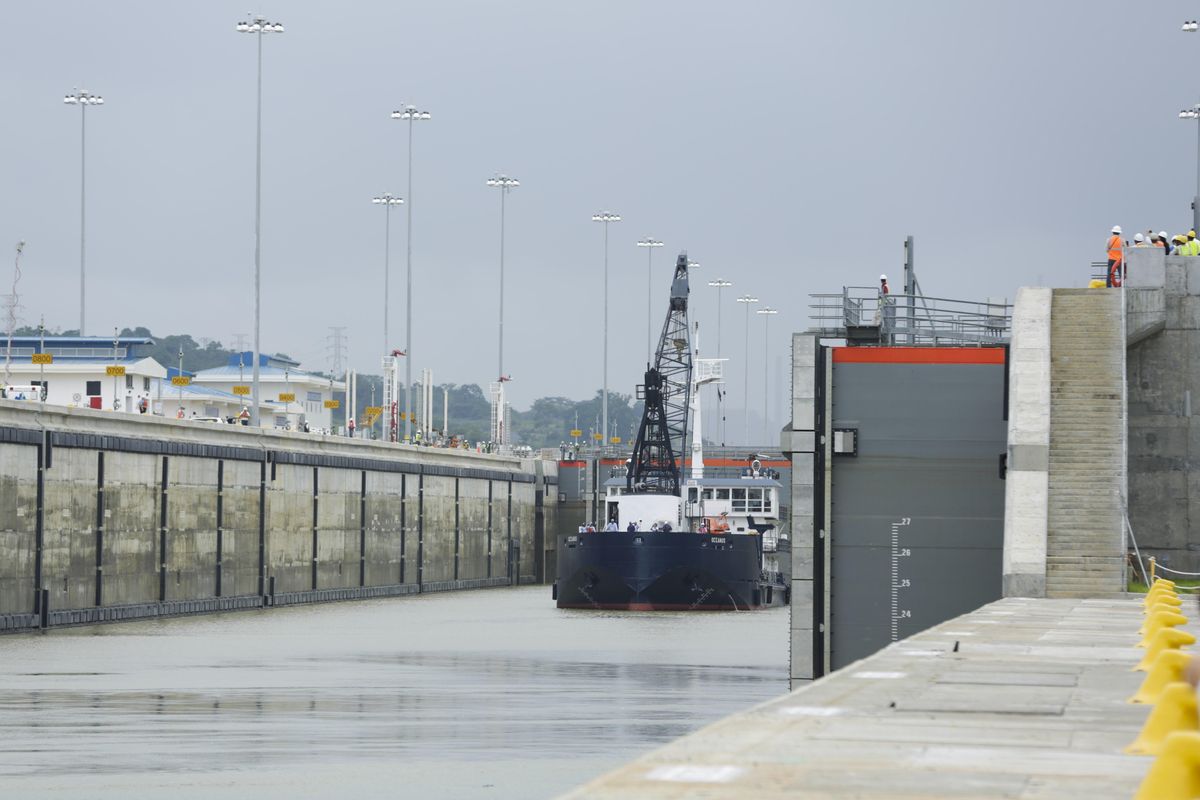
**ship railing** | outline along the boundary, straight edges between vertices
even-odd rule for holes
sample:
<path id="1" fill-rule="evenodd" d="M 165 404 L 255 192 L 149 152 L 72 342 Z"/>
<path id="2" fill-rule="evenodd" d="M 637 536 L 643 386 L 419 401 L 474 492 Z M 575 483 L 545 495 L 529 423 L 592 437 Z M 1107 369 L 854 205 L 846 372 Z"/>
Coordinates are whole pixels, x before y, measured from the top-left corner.
<path id="1" fill-rule="evenodd" d="M 810 315 L 816 332 L 830 338 L 864 339 L 878 337 L 879 342 L 885 344 L 930 345 L 965 343 L 985 345 L 1007 343 L 1011 333 L 1012 305 L 1005 300 L 968 301 L 915 294 L 881 294 L 876 287 L 847 286 L 839 294 L 811 294 Z"/>
<path id="2" fill-rule="evenodd" d="M 762 543 L 764 552 L 777 552 L 779 537 L 778 529 L 772 528 L 762 533 Z"/>

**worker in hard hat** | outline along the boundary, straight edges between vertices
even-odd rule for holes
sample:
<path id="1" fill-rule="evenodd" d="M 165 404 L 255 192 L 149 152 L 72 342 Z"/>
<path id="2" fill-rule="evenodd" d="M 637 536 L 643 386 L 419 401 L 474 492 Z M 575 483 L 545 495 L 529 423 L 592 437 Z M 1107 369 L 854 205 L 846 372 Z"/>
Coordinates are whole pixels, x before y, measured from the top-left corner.
<path id="1" fill-rule="evenodd" d="M 1173 236 L 1172 240 L 1173 246 L 1172 254 L 1180 256 L 1188 255 L 1187 239 L 1186 235 L 1181 234 Z"/>
<path id="2" fill-rule="evenodd" d="M 1144 235 L 1139 232 L 1134 235 L 1134 247 L 1143 247 L 1147 246 Z"/>
<path id="3" fill-rule="evenodd" d="M 1167 239 L 1167 235 L 1165 231 L 1161 231 L 1153 236 L 1153 243 L 1157 246 L 1165 250 L 1167 255 L 1171 253 L 1171 247 Z"/>
<path id="4" fill-rule="evenodd" d="M 879 301 L 878 320 L 881 326 L 881 343 L 886 344 L 890 343 L 891 332 L 894 327 L 894 309 L 890 296 L 890 288 L 888 284 L 886 274 L 880 274 L 879 279 Z"/>
<path id="5" fill-rule="evenodd" d="M 1121 226 L 1112 226 L 1111 233 L 1106 246 L 1107 254 L 1107 263 L 1106 286 L 1110 287 L 1120 284 L 1120 273 L 1122 266 L 1122 249 L 1124 244 L 1121 238 Z"/>

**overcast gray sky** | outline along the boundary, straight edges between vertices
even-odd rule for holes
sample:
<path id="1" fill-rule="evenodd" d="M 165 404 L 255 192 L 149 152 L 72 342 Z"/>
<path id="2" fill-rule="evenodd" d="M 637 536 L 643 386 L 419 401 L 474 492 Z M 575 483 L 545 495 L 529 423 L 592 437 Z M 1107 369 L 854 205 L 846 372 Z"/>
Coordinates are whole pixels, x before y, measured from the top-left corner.
<path id="1" fill-rule="evenodd" d="M 977 298 L 1012 296 L 1020 284 L 1083 285 L 1089 260 L 1101 258 L 1107 228 L 1186 230 L 1196 178 L 1196 123 L 1177 120 L 1177 110 L 1200 97 L 1200 35 L 1178 31 L 1200 8 L 1188 2 L 716 2 L 709 0 L 316 3 L 291 0 L 248 9 L 246 2 L 6 2 L 0 10 L 6 41 L 1 50 L 0 211 L 0 294 L 9 290 L 12 244 L 24 238 L 23 322 L 67 328 L 78 322 L 79 111 L 61 100 L 76 85 L 104 95 L 105 106 L 88 111 L 88 333 L 135 325 L 221 340 L 252 331 L 255 40 L 233 30 L 249 9 L 285 23 L 287 32 L 264 41 L 263 345 L 325 368 L 327 326 L 347 326 L 353 367 L 377 372 L 382 335 L 383 211 L 369 200 L 382 191 L 405 195 L 405 124 L 388 118 L 391 110 L 409 101 L 434 114 L 416 130 L 413 207 L 414 371 L 430 365 L 437 381 L 488 383 L 496 374 L 498 195 L 483 182 L 500 170 L 522 180 L 507 202 L 506 369 L 518 408 L 540 395 L 590 396 L 601 382 L 602 227 L 589 217 L 605 208 L 625 217 L 611 228 L 610 388 L 630 392 L 644 366 L 646 253 L 634 243 L 648 234 L 667 243 L 655 253 L 654 327 L 660 327 L 673 255 L 683 247 L 702 265 L 691 303 L 710 355 L 715 348 L 716 291 L 702 284 L 719 276 L 735 282 L 724 294 L 722 342 L 733 386 L 741 386 L 745 317 L 733 297 L 747 291 L 782 311 L 770 325 L 772 352 L 784 353 L 790 331 L 807 327 L 808 293 L 874 283 L 882 270 L 899 277 L 904 235 L 915 234 L 918 274 L 928 295 Z M 403 346 L 404 211 L 392 215 L 392 341 Z M 752 380 L 762 381 L 763 317 L 751 317 Z"/>

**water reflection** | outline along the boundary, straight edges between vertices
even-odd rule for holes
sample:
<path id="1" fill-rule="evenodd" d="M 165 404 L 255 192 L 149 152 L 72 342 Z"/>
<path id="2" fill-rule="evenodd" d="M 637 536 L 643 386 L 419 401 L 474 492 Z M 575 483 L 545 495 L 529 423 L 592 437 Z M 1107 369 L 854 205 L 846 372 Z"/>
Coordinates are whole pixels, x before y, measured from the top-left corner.
<path id="1" fill-rule="evenodd" d="M 240 795 L 211 776 L 241 771 L 336 772 L 340 795 L 394 797 L 394 785 L 379 783 L 379 768 L 397 772 L 414 796 L 549 797 L 657 744 L 786 690 L 787 611 L 775 610 L 750 614 L 596 614 L 556 611 L 542 586 L 175 620 L 0 638 L 0 774 L 30 792 L 58 790 L 71 797 L 76 777 L 89 776 L 88 795 L 122 796 L 120 789 L 168 772 L 203 795 Z"/>

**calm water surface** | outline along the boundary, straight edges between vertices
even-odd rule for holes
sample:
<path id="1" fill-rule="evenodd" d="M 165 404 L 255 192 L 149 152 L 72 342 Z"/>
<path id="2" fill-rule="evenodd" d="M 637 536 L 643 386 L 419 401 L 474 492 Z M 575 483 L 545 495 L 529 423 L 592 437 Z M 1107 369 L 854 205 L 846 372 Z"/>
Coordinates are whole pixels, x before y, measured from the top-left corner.
<path id="1" fill-rule="evenodd" d="M 554 795 L 709 722 L 787 691 L 787 609 L 739 613 L 624 613 L 557 610 L 546 587 L 522 587 L 103 626 L 0 638 L 0 797 L 238 797 L 275 798 L 348 797 L 539 798 Z"/>

